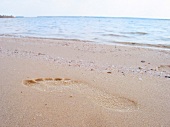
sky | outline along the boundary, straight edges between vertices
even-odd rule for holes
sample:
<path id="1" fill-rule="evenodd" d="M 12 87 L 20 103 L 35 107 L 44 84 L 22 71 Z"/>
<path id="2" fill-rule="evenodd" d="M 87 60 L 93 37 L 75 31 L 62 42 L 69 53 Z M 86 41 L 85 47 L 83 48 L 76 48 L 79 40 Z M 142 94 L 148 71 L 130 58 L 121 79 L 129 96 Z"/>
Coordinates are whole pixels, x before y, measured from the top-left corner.
<path id="1" fill-rule="evenodd" d="M 131 17 L 152 18 L 157 18 L 170 19 L 170 0 L 0 0 L 0 15 L 5 15 L 24 16 L 28 17 L 43 16 L 93 16 L 112 17 Z"/>

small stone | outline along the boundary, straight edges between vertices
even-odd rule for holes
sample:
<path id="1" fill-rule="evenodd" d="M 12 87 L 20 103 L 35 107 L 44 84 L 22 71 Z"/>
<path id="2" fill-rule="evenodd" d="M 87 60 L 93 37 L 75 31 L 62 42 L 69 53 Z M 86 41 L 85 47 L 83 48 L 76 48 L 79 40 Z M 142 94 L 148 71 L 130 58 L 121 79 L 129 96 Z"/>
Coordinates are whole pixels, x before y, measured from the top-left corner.
<path id="1" fill-rule="evenodd" d="M 106 73 L 111 74 L 113 72 L 108 72 Z"/>
<path id="2" fill-rule="evenodd" d="M 165 78 L 170 78 L 170 76 L 165 76 Z"/>
<path id="3" fill-rule="evenodd" d="M 137 68 L 141 70 L 143 68 L 139 67 Z"/>
<path id="4" fill-rule="evenodd" d="M 38 55 L 44 55 L 46 54 L 38 53 Z"/>
<path id="5" fill-rule="evenodd" d="M 17 49 L 16 51 L 15 49 L 14 53 L 18 53 Z"/>
<path id="6" fill-rule="evenodd" d="M 143 60 L 140 62 L 145 63 L 145 61 Z"/>

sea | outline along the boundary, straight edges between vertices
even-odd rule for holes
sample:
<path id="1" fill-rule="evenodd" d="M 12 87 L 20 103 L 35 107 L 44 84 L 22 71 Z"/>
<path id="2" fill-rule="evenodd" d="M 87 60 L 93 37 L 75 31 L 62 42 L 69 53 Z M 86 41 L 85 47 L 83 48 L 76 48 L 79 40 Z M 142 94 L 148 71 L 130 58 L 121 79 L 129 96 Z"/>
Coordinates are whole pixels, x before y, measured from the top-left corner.
<path id="1" fill-rule="evenodd" d="M 36 17 L 14 18 L 0 18 L 0 36 L 7 37 L 32 37 L 45 38 L 68 39 L 74 39 L 91 41 L 93 43 L 111 44 L 128 43 L 150 44 L 155 45 L 170 45 L 170 19 L 158 19 L 138 18 L 104 17 L 70 17 L 63 16 L 51 17 L 45 17 Z"/>

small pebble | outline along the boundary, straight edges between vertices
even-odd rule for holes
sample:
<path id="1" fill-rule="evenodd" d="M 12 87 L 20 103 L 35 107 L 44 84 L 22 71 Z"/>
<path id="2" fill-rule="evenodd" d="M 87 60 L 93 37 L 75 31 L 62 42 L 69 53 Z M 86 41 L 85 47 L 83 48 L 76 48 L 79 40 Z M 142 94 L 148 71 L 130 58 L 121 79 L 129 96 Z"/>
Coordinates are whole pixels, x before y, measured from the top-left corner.
<path id="1" fill-rule="evenodd" d="M 143 69 L 140 67 L 138 67 L 138 69 Z"/>
<path id="2" fill-rule="evenodd" d="M 106 73 L 111 74 L 113 72 L 108 72 Z"/>
<path id="3" fill-rule="evenodd" d="M 143 60 L 140 62 L 145 63 L 145 61 Z"/>
<path id="4" fill-rule="evenodd" d="M 38 53 L 38 55 L 44 55 L 46 54 Z"/>
<path id="5" fill-rule="evenodd" d="M 170 76 L 165 76 L 165 78 L 170 78 Z"/>

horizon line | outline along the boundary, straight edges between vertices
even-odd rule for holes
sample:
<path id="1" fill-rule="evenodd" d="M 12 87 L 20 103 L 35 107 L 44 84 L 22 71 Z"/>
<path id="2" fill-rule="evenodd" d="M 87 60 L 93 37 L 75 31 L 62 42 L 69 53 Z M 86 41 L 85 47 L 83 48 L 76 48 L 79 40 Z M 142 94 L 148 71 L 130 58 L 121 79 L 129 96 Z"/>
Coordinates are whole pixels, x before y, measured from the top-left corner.
<path id="1" fill-rule="evenodd" d="M 70 16 L 64 15 L 66 16 L 62 15 L 64 16 L 59 15 L 57 16 L 58 15 L 54 16 L 44 16 L 46 15 L 42 16 L 43 15 L 35 16 L 23 16 L 17 15 L 19 16 L 13 16 L 16 17 L 20 17 L 29 18 L 38 17 L 36 18 L 41 17 L 88 17 L 101 18 L 131 18 L 136 19 L 134 18 L 139 19 L 155 19 L 162 20 L 160 19 L 165 20 L 170 20 L 170 18 L 158 18 L 154 17 L 156 18 L 152 17 L 139 17 L 125 16 L 76 16 L 72 15 L 74 16 Z"/>

